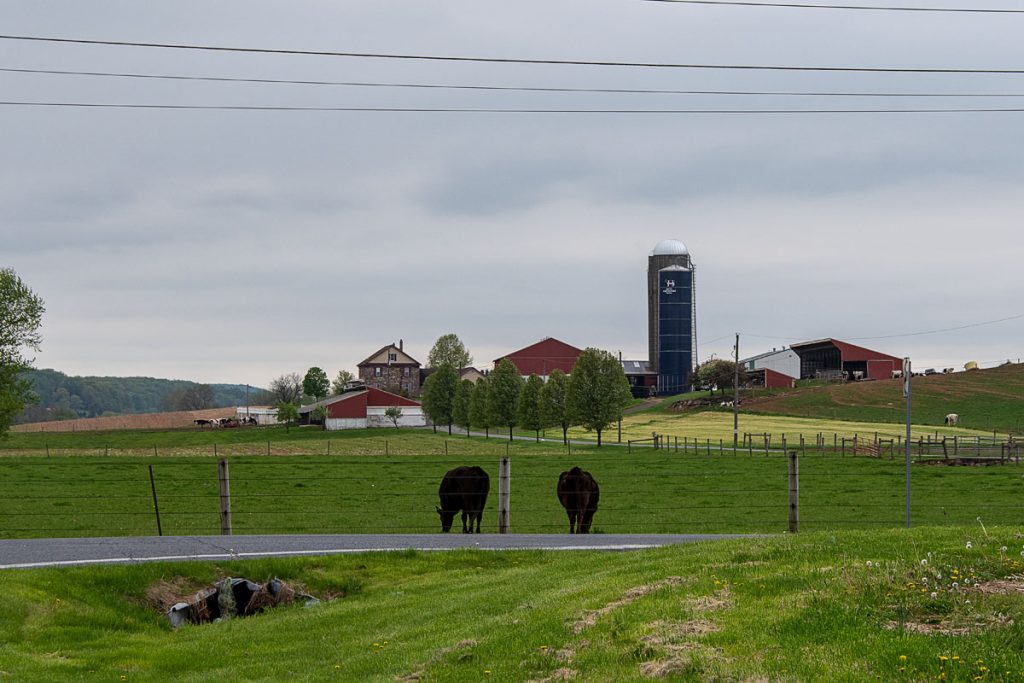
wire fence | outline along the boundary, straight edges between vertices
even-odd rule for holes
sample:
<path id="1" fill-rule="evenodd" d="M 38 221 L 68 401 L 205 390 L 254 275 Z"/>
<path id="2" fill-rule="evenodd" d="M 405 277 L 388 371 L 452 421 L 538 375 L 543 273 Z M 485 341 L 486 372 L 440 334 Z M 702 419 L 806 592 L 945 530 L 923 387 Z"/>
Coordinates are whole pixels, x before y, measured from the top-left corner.
<path id="1" fill-rule="evenodd" d="M 508 530 L 517 533 L 567 533 L 569 524 L 555 492 L 559 474 L 577 464 L 592 473 L 600 486 L 600 502 L 592 530 L 596 533 L 773 533 L 793 529 L 794 489 L 800 530 L 895 527 L 905 524 L 905 470 L 902 457 L 854 457 L 854 450 L 846 454 L 769 448 L 753 453 L 728 447 L 670 448 L 664 440 L 641 449 L 607 449 L 601 453 L 507 456 L 509 495 L 498 496 L 501 454 L 353 455 L 306 455 L 302 457 L 258 457 L 242 455 L 219 458 L 101 457 L 0 458 L 0 538 L 77 536 L 176 535 L 235 533 L 439 533 L 438 486 L 446 472 L 460 465 L 478 465 L 490 474 L 490 488 L 481 531 L 497 533 L 500 508 L 507 510 Z M 921 453 L 912 470 L 912 522 L 916 525 L 984 524 L 1020 524 L 1024 517 L 1024 478 L 1018 455 L 982 458 L 987 467 L 927 467 L 943 458 L 935 453 Z M 995 445 L 960 442 L 956 449 L 977 452 Z M 793 462 L 799 465 L 794 482 Z"/>

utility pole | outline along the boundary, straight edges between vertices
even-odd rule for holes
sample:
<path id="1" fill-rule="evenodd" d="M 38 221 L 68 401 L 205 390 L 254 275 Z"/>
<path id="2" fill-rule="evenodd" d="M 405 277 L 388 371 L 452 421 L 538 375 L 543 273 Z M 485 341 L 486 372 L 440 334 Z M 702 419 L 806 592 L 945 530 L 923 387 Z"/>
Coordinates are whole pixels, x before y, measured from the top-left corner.
<path id="1" fill-rule="evenodd" d="M 249 384 L 246 384 L 246 418 L 248 421 L 249 415 Z"/>
<path id="2" fill-rule="evenodd" d="M 911 385 L 912 369 L 910 357 L 905 357 L 903 361 L 903 393 L 906 400 L 906 435 L 905 439 L 906 487 L 906 527 L 910 529 L 911 523 L 911 441 L 912 437 L 911 432 Z"/>
<path id="3" fill-rule="evenodd" d="M 734 357 L 734 399 L 733 403 L 734 431 L 734 451 L 738 444 L 738 414 L 739 392 L 738 380 L 739 376 L 738 367 L 739 369 L 739 340 L 740 336 L 737 331 L 735 338 Z"/>

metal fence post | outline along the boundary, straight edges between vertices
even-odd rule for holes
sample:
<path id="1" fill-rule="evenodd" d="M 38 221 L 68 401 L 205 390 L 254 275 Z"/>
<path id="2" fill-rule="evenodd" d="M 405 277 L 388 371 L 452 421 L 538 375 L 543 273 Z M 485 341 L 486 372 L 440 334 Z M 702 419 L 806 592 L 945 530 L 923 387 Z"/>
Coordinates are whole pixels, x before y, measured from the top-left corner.
<path id="1" fill-rule="evenodd" d="M 798 459 L 796 451 L 790 451 L 788 459 L 789 491 L 789 515 L 788 524 L 790 533 L 797 533 L 799 530 L 799 506 L 798 502 L 799 486 Z"/>
<path id="2" fill-rule="evenodd" d="M 232 535 L 232 529 L 229 476 L 228 464 L 226 459 L 220 459 L 218 462 L 218 473 L 220 496 L 220 522 L 222 535 Z"/>
<path id="3" fill-rule="evenodd" d="M 510 458 L 507 456 L 500 459 L 499 474 L 499 508 L 498 512 L 499 520 L 499 533 L 505 534 L 509 533 L 510 523 Z"/>

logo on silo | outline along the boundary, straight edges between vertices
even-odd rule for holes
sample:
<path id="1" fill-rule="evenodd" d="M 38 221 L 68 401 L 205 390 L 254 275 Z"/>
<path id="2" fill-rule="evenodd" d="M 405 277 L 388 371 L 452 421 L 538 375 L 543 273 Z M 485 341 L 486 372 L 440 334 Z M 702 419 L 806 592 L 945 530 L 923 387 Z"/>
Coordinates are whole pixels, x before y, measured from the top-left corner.
<path id="1" fill-rule="evenodd" d="M 670 295 L 676 292 L 675 284 L 675 280 L 665 280 L 665 288 L 662 290 L 664 294 Z"/>

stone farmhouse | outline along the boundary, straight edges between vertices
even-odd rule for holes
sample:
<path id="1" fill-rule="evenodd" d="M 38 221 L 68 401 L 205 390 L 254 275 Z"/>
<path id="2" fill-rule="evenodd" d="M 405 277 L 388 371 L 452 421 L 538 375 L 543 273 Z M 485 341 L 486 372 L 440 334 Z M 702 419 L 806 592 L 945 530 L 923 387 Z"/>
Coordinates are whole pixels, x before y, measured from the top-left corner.
<path id="1" fill-rule="evenodd" d="M 398 346 L 393 343 L 380 349 L 358 364 L 358 377 L 369 387 L 405 396 L 419 396 L 421 392 L 421 363 L 403 351 L 403 341 L 399 340 Z"/>

